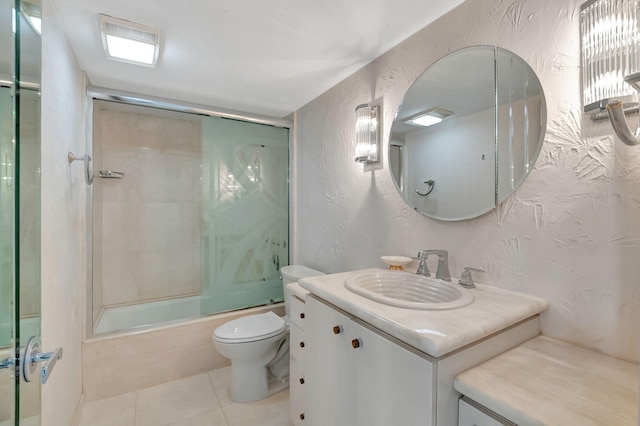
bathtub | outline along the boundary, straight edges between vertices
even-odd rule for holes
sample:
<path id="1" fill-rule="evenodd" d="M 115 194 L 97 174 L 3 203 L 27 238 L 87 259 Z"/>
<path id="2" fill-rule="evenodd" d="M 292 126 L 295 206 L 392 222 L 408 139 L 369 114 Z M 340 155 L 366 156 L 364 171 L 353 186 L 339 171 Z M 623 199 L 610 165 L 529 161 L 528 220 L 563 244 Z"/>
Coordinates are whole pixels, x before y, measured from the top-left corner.
<path id="1" fill-rule="evenodd" d="M 92 401 L 125 393 L 205 372 L 230 365 L 230 361 L 216 351 L 212 338 L 214 329 L 226 322 L 239 317 L 271 311 L 281 316 L 285 314 L 283 302 L 270 305 L 200 317 L 198 304 L 197 318 L 168 322 L 107 333 L 90 337 L 82 343 L 83 388 L 86 401 Z"/>
<path id="2" fill-rule="evenodd" d="M 121 330 L 184 319 L 199 317 L 200 313 L 201 297 L 197 295 L 185 297 L 114 307 L 108 307 L 103 310 L 94 328 L 93 333 L 98 334 L 106 333 Z"/>

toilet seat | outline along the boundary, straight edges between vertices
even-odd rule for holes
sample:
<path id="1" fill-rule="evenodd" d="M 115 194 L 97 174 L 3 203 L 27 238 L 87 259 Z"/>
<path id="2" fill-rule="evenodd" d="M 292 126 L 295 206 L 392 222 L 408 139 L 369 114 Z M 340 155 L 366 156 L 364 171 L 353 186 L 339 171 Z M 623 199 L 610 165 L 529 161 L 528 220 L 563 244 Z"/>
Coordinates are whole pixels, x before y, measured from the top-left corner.
<path id="1" fill-rule="evenodd" d="M 214 334 L 215 340 L 222 343 L 243 343 L 262 340 L 281 334 L 287 330 L 287 323 L 282 318 L 270 311 L 263 314 L 258 314 L 242 317 L 228 322 L 215 329 Z"/>

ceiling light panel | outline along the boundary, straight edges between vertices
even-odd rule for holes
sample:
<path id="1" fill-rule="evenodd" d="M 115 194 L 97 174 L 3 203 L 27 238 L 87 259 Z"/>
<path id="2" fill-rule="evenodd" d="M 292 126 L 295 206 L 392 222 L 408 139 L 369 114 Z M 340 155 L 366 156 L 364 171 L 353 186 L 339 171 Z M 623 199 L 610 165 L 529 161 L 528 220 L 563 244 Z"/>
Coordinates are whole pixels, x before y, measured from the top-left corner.
<path id="1" fill-rule="evenodd" d="M 426 127 L 437 124 L 441 122 L 448 117 L 453 116 L 455 112 L 447 110 L 443 108 L 435 108 L 422 112 L 409 118 L 404 121 L 404 123 L 416 126 Z"/>
<path id="2" fill-rule="evenodd" d="M 103 46 L 109 59 L 140 65 L 151 67 L 155 67 L 159 53 L 160 35 L 158 30 L 153 28 L 129 21 L 124 20 L 105 15 L 100 15 L 100 24 Z"/>

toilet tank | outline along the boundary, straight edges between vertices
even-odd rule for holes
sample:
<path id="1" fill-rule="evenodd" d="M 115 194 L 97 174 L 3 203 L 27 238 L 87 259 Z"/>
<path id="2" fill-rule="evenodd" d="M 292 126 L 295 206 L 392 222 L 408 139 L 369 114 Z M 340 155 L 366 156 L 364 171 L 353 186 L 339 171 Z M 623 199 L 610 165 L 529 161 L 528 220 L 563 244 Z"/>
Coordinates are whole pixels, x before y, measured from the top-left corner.
<path id="1" fill-rule="evenodd" d="M 280 270 L 283 280 L 283 285 L 286 289 L 287 284 L 299 282 L 298 281 L 303 278 L 324 275 L 324 273 L 305 266 L 299 265 L 290 265 L 286 266 L 283 266 Z"/>
<path id="2" fill-rule="evenodd" d="M 300 292 L 306 293 L 307 291 L 299 287 L 297 283 L 302 278 L 324 275 L 324 273 L 301 265 L 289 265 L 281 267 L 280 272 L 282 277 L 285 301 L 285 313 L 288 318 L 290 311 L 289 307 L 290 305 L 290 300 L 293 294 L 300 294 Z"/>

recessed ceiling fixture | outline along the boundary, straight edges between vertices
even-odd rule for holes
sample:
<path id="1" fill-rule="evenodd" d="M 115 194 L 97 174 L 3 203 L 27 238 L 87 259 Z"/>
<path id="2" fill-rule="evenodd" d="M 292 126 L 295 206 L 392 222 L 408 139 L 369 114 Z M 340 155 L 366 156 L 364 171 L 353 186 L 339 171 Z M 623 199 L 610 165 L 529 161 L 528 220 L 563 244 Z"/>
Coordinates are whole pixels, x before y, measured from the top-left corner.
<path id="1" fill-rule="evenodd" d="M 159 30 L 133 22 L 120 19 L 105 15 L 100 15 L 100 24 L 103 46 L 109 59 L 140 65 L 151 67 L 155 67 L 158 58 L 160 38 Z"/>
<path id="2" fill-rule="evenodd" d="M 404 123 L 412 125 L 417 126 L 427 127 L 442 122 L 446 118 L 450 116 L 454 115 L 454 112 L 441 108 L 435 108 L 422 112 L 409 118 L 404 121 Z"/>

